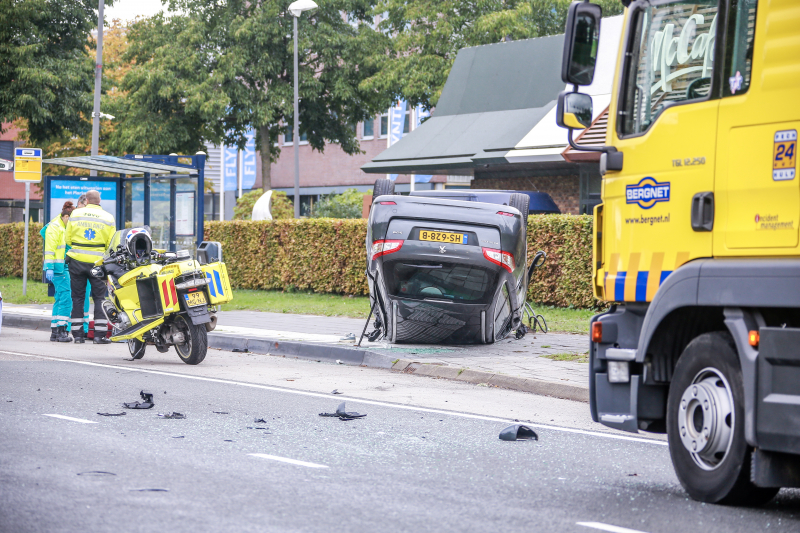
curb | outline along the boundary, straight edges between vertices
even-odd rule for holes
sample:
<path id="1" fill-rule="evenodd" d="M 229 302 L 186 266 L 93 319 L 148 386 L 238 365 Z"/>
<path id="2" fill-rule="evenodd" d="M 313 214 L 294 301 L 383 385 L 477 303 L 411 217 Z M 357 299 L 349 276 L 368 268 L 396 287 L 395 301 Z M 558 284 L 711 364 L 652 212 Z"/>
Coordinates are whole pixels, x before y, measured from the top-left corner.
<path id="1" fill-rule="evenodd" d="M 440 379 L 446 379 L 479 385 L 518 391 L 589 403 L 589 389 L 580 386 L 534 379 L 516 377 L 438 364 L 430 364 L 417 361 L 393 358 L 385 354 L 362 348 L 293 341 L 277 340 L 259 337 L 237 337 L 213 332 L 208 334 L 208 347 L 215 349 L 306 359 L 375 368 L 390 369 L 394 371 Z M 3 326 L 7 327 L 50 331 L 50 319 L 3 313 Z"/>

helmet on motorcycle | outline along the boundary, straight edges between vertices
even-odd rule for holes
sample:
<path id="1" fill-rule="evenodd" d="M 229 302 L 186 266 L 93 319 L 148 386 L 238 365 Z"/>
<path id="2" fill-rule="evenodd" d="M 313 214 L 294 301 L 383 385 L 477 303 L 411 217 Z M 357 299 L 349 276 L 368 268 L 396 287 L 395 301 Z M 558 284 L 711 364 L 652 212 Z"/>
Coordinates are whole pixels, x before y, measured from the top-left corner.
<path id="1" fill-rule="evenodd" d="M 152 249 L 152 241 L 149 232 L 144 228 L 133 228 L 128 233 L 125 238 L 127 250 L 134 259 L 139 260 L 150 256 Z"/>

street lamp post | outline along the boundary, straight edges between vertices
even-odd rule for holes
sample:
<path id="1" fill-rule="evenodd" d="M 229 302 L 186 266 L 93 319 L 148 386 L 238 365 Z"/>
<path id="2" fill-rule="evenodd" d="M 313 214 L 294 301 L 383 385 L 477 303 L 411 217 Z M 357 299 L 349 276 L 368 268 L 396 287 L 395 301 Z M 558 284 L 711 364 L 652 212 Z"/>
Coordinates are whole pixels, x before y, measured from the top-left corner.
<path id="1" fill-rule="evenodd" d="M 298 39 L 297 20 L 304 11 L 312 11 L 318 7 L 316 3 L 312 0 L 298 0 L 289 5 L 288 11 L 293 15 L 294 62 L 294 97 L 293 120 L 293 140 L 294 162 L 294 215 L 296 219 L 300 219 L 299 169 L 299 96 L 298 87 L 299 83 L 298 64 Z"/>
<path id="2" fill-rule="evenodd" d="M 95 69 L 94 100 L 92 119 L 92 133 L 91 156 L 97 156 L 99 148 L 100 110 L 100 101 L 101 93 L 103 46 L 104 18 L 104 0 L 99 0 L 98 13 L 98 30 Z M 97 176 L 97 171 L 92 169 L 89 176 Z"/>

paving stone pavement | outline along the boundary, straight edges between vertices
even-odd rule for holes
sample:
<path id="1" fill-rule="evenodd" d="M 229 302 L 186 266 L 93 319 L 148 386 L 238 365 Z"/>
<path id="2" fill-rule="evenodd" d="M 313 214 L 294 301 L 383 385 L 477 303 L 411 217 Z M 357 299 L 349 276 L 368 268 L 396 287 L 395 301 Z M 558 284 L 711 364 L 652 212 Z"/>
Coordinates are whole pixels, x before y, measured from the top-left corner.
<path id="1" fill-rule="evenodd" d="M 434 365 L 444 365 L 494 374 L 572 385 L 588 389 L 588 363 L 568 361 L 554 361 L 543 356 L 564 353 L 587 353 L 589 340 L 587 335 L 548 333 L 530 333 L 521 339 L 508 338 L 494 344 L 462 346 L 391 344 L 384 342 L 369 343 L 365 338 L 361 346 L 392 358 Z M 366 322 L 361 319 L 247 311 L 223 311 L 219 313 L 219 322 L 214 334 L 223 334 L 235 337 L 257 337 L 352 347 L 356 342 L 341 339 L 351 332 L 358 338 Z M 49 315 L 50 305 L 5 305 L 5 313 L 42 317 Z"/>

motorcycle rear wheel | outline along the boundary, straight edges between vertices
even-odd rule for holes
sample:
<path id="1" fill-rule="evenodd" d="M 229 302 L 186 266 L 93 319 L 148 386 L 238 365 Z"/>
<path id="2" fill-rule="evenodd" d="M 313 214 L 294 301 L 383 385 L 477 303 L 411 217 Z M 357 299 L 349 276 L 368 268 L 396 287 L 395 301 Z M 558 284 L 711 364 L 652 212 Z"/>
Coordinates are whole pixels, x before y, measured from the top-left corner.
<path id="1" fill-rule="evenodd" d="M 175 320 L 175 325 L 184 335 L 184 344 L 175 344 L 175 349 L 181 360 L 185 363 L 191 365 L 196 365 L 201 363 L 204 359 L 206 355 L 208 346 L 207 331 L 204 324 L 198 325 L 194 325 L 191 320 L 184 315 L 179 315 Z"/>

